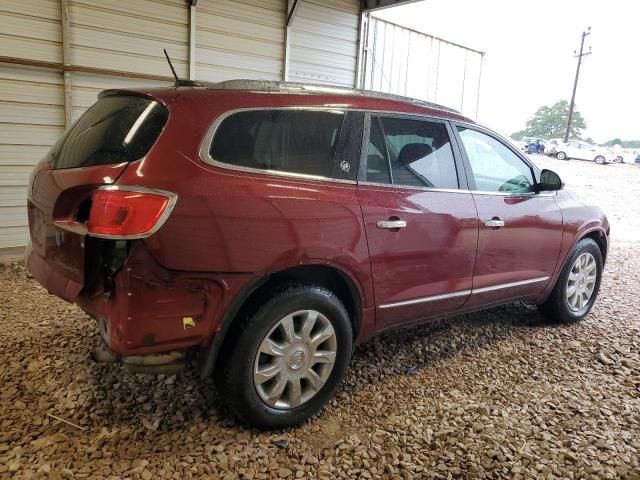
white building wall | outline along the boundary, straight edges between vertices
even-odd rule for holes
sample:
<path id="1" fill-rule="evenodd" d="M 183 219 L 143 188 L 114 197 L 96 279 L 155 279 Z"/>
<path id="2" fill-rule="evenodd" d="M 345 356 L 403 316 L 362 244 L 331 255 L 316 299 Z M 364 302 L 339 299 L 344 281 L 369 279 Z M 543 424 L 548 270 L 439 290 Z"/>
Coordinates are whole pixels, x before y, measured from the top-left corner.
<path id="1" fill-rule="evenodd" d="M 289 80 L 351 87 L 355 87 L 360 17 L 359 0 L 301 0 L 291 27 Z"/>
<path id="2" fill-rule="evenodd" d="M 196 46 L 195 57 L 196 63 L 195 76 L 198 80 L 219 81 L 241 78 L 278 80 L 282 78 L 284 47 L 285 2 L 280 0 L 251 0 L 247 1 L 225 0 L 198 1 L 196 23 Z"/>

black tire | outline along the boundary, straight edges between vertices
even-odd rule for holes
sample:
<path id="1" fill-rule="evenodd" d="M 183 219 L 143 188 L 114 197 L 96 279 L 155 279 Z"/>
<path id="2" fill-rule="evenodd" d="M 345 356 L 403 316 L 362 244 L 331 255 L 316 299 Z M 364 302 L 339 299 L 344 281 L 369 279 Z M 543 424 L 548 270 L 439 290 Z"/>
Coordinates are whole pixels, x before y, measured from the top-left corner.
<path id="1" fill-rule="evenodd" d="M 556 153 L 556 158 L 560 160 L 566 160 L 568 159 L 565 152 L 564 152 L 561 151 Z"/>
<path id="2" fill-rule="evenodd" d="M 604 165 L 606 162 L 606 160 L 604 156 L 598 155 L 600 156 L 595 157 L 595 163 L 599 165 Z"/>
<path id="3" fill-rule="evenodd" d="M 275 294 L 237 329 L 237 335 L 227 357 L 220 360 L 216 375 L 216 381 L 218 389 L 227 406 L 242 421 L 252 426 L 262 429 L 281 429 L 297 425 L 317 414 L 326 404 L 334 394 L 350 362 L 352 351 L 352 330 L 349 316 L 344 306 L 335 294 L 323 287 L 310 285 L 292 285 Z M 329 320 L 335 332 L 337 343 L 335 362 L 330 375 L 320 390 L 311 398 L 297 407 L 285 409 L 271 407 L 260 398 L 254 384 L 253 375 L 256 355 L 264 338 L 279 321 L 291 313 L 309 308 L 319 312 Z"/>
<path id="4" fill-rule="evenodd" d="M 588 237 L 578 242 L 569 256 L 564 266 L 548 299 L 538 307 L 541 313 L 551 320 L 564 323 L 569 323 L 576 322 L 583 319 L 589 312 L 594 304 L 598 294 L 603 270 L 603 260 L 602 253 L 597 243 Z M 595 258 L 597 271 L 595 285 L 591 297 L 584 307 L 577 311 L 572 310 L 569 306 L 566 291 L 569 275 L 576 260 L 581 254 L 586 252 L 590 253 Z"/>

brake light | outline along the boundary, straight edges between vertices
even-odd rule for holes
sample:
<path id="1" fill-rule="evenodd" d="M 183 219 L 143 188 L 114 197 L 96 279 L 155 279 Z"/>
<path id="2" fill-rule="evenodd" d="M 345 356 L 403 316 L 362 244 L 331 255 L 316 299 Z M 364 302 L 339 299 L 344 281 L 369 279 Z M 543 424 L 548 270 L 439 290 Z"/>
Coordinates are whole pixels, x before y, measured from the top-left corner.
<path id="1" fill-rule="evenodd" d="M 123 187 L 118 186 L 100 188 L 93 193 L 88 225 L 88 234 L 95 237 L 108 238 L 128 239 L 143 238 L 149 236 L 160 228 L 170 213 L 177 199 L 176 195 L 169 192 L 136 187 Z"/>

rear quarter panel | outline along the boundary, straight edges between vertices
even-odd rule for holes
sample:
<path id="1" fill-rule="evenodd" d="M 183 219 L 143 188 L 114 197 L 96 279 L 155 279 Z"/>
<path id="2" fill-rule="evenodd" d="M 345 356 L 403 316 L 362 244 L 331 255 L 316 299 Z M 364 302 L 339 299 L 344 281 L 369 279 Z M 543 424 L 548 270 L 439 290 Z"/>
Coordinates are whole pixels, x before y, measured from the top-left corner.
<path id="1" fill-rule="evenodd" d="M 255 104 L 251 96 L 225 95 L 187 97 L 170 105 L 170 120 L 154 151 L 153 156 L 131 164 L 117 182 L 124 185 L 140 185 L 168 190 L 178 194 L 178 200 L 170 217 L 157 233 L 145 240 L 154 258 L 166 269 L 196 272 L 271 273 L 301 264 L 333 264 L 349 276 L 359 288 L 365 308 L 373 304 L 368 251 L 362 218 L 354 184 L 312 180 L 265 174 L 240 172 L 207 164 L 198 159 L 200 142 L 211 122 L 222 112 Z M 273 103 L 277 107 L 283 103 L 265 95 L 261 105 Z"/>
<path id="2" fill-rule="evenodd" d="M 544 299 L 549 294 L 555 284 L 555 280 L 562 270 L 570 253 L 578 242 L 587 235 L 594 232 L 602 233 L 606 243 L 606 248 L 608 251 L 609 229 L 609 223 L 604 213 L 599 207 L 588 204 L 577 198 L 573 192 L 566 190 L 559 190 L 555 198 L 556 202 L 562 213 L 563 222 L 562 245 L 558 263 L 554 272 L 554 281 L 551 281 L 543 295 Z"/>

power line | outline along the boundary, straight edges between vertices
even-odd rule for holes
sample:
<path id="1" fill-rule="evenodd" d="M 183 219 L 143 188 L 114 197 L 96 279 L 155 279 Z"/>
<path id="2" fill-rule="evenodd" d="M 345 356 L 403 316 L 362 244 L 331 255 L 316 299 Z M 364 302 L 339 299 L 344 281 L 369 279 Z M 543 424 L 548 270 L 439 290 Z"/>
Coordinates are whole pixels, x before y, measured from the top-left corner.
<path id="1" fill-rule="evenodd" d="M 564 137 L 564 142 L 567 142 L 570 134 L 571 125 L 573 114 L 575 102 L 575 98 L 581 63 L 583 57 L 592 53 L 592 50 L 590 46 L 588 52 L 584 52 L 584 44 L 586 36 L 591 35 L 591 27 L 588 27 L 587 30 L 582 32 L 580 51 L 578 55 L 576 51 L 574 51 L 574 56 L 578 59 L 574 83 L 572 95 L 569 110 L 566 129 Z"/>

